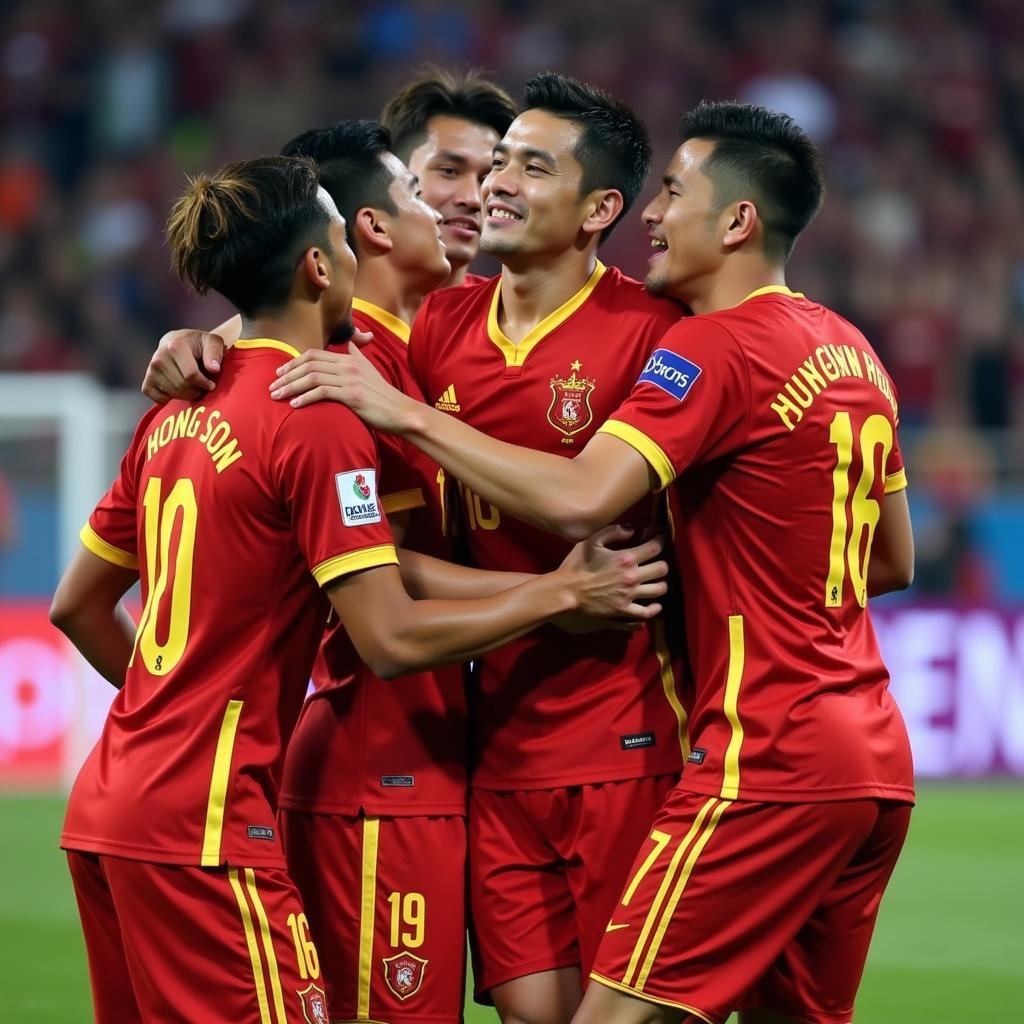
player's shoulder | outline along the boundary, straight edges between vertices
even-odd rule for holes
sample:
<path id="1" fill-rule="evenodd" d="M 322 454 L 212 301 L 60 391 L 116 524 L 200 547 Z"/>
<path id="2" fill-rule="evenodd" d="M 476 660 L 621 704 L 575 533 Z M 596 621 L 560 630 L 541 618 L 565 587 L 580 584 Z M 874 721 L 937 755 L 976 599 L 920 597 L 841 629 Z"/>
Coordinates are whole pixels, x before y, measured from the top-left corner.
<path id="1" fill-rule="evenodd" d="M 283 402 L 274 404 L 283 407 L 282 419 L 275 433 L 275 446 L 279 451 L 308 445 L 333 450 L 353 446 L 361 448 L 376 447 L 372 433 L 359 417 L 347 407 L 335 401 L 325 400 L 295 409 Z"/>
<path id="2" fill-rule="evenodd" d="M 438 289 L 426 296 L 419 315 L 439 313 L 446 316 L 465 310 L 471 310 L 479 306 L 486 306 L 490 301 L 493 290 L 499 279 L 498 277 L 488 278 L 472 275 L 478 279 L 471 283 L 468 279 L 461 285 Z"/>
<path id="3" fill-rule="evenodd" d="M 642 282 L 627 275 L 615 266 L 607 266 L 595 289 L 595 296 L 602 300 L 612 310 L 618 313 L 631 313 L 663 323 L 666 328 L 677 321 L 683 314 L 682 308 L 673 301 L 653 295 L 646 288 Z"/>

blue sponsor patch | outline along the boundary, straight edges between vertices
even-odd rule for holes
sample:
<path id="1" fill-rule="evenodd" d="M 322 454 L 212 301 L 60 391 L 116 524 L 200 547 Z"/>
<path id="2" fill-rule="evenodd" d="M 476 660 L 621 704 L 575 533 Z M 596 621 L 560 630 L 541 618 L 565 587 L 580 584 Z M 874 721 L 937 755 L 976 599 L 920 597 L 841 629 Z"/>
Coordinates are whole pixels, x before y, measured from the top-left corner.
<path id="1" fill-rule="evenodd" d="M 647 382 L 655 385 L 679 401 L 685 398 L 692 385 L 702 372 L 701 368 L 680 355 L 670 350 L 658 348 L 648 359 L 637 383 Z"/>

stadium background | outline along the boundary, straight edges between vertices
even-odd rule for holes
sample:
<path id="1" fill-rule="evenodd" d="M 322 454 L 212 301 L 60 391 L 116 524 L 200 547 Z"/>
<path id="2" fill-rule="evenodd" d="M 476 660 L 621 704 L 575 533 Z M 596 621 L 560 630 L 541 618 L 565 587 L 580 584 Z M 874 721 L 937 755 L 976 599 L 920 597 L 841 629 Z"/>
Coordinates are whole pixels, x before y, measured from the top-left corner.
<path id="1" fill-rule="evenodd" d="M 788 282 L 854 320 L 875 344 L 900 389 L 903 432 L 918 550 L 917 579 L 910 593 L 880 603 L 877 619 L 923 782 L 912 834 L 881 917 L 857 1019 L 872 1024 L 1019 1019 L 1024 1000 L 1024 378 L 1024 6 L 1017 0 L 634 1 L 627 4 L 446 0 L 358 4 L 315 0 L 5 1 L 0 12 L 0 681 L 0 1020 L 73 1023 L 90 1019 L 85 966 L 73 900 L 57 845 L 64 782 L 95 733 L 111 691 L 81 669 L 46 622 L 45 609 L 68 544 L 67 509 L 91 506 L 114 467 L 141 406 L 137 387 L 157 338 L 170 326 L 216 324 L 225 307 L 186 296 L 169 275 L 160 228 L 186 173 L 277 148 L 300 129 L 342 117 L 371 116 L 421 62 L 486 67 L 514 93 L 533 72 L 551 67 L 603 85 L 636 106 L 652 130 L 656 173 L 671 153 L 678 114 L 702 97 L 747 98 L 790 112 L 814 135 L 826 154 L 830 193 L 823 211 L 796 249 Z M 89 431 L 86 404 L 103 436 L 101 481 L 68 490 L 66 463 L 82 467 L 73 436 Z M 637 276 L 644 270 L 646 238 L 635 215 L 618 232 L 603 257 Z M 491 1012 L 472 1008 L 472 1021 L 492 1020 Z"/>

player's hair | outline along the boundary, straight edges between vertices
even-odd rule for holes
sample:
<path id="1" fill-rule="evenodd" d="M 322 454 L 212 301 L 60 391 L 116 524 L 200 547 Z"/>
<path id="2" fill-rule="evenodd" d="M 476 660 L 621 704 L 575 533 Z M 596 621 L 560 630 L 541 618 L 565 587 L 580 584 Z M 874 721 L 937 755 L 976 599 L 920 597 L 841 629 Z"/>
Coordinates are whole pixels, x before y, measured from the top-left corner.
<path id="1" fill-rule="evenodd" d="M 309 157 L 318 164 L 321 185 L 329 192 L 347 223 L 352 224 L 359 209 L 369 207 L 394 215 L 399 211 L 388 191 L 395 177 L 381 159 L 392 150 L 390 134 L 382 125 L 372 120 L 347 120 L 304 132 L 282 147 L 283 155 Z M 349 244 L 358 255 L 356 233 L 349 227 Z"/>
<path id="2" fill-rule="evenodd" d="M 823 168 L 819 151 L 811 139 L 790 116 L 757 105 L 725 101 L 713 102 L 703 101 L 683 117 L 679 129 L 682 142 L 696 138 L 714 142 L 714 148 L 701 167 L 714 186 L 714 204 L 717 211 L 740 198 L 750 198 L 756 206 L 764 227 L 764 250 L 769 259 L 783 262 L 789 257 L 797 237 L 813 219 L 821 205 L 825 191 Z"/>
<path id="3" fill-rule="evenodd" d="M 280 157 L 264 157 L 228 164 L 211 176 L 197 175 L 172 208 L 165 230 L 174 272 L 202 296 L 212 289 L 223 295 L 245 315 L 283 308 L 290 292 L 296 267 L 306 249 L 317 245 L 330 255 L 328 210 L 319 199 L 317 169 L 311 160 Z"/>
<path id="4" fill-rule="evenodd" d="M 429 120 L 438 115 L 450 116 L 493 129 L 499 136 L 503 136 L 517 114 L 515 103 L 506 91 L 485 77 L 479 69 L 471 69 L 459 74 L 427 64 L 415 79 L 401 89 L 388 100 L 380 115 L 380 121 L 390 131 L 393 141 L 393 151 L 406 163 L 411 154 L 426 138 Z"/>
<path id="5" fill-rule="evenodd" d="M 545 72 L 534 77 L 525 85 L 524 104 L 525 109 L 539 109 L 578 124 L 582 130 L 573 154 L 583 170 L 580 191 L 581 196 L 597 189 L 616 189 L 623 195 L 624 204 L 620 215 L 602 234 L 600 241 L 604 242 L 636 201 L 650 172 L 651 146 L 646 126 L 631 109 L 601 89 L 557 73 Z"/>

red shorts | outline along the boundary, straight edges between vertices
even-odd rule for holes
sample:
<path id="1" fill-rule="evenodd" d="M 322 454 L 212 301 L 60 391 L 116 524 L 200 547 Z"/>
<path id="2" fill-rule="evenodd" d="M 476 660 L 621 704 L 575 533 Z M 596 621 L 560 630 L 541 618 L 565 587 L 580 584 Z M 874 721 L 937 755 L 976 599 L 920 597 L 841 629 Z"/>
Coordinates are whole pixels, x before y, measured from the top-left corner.
<path id="1" fill-rule="evenodd" d="M 678 780 L 678 773 L 625 781 L 540 790 L 506 791 L 472 790 L 470 806 L 470 886 L 475 962 L 475 983 L 478 997 L 495 986 L 526 975 L 563 967 L 580 966 L 586 979 L 614 904 L 619 895 L 634 857 L 666 795 Z"/>
<path id="2" fill-rule="evenodd" d="M 721 1024 L 733 1010 L 762 1009 L 779 1012 L 803 1024 L 845 1024 L 850 1020 L 880 901 L 905 839 L 912 807 L 906 804 L 871 799 L 801 804 L 730 802 L 677 789 L 672 792 L 635 860 L 634 870 L 609 923 L 591 977 L 611 987 L 684 1010 L 712 1024 Z"/>
<path id="3" fill-rule="evenodd" d="M 408 1021 L 461 1022 L 466 973 L 465 876 L 466 823 L 463 817 L 375 818 L 281 810 L 279 818 L 289 871 L 300 891 L 323 959 L 324 980 L 334 1020 L 366 1020 L 392 1023 Z"/>
<path id="4" fill-rule="evenodd" d="M 281 1024 L 285 1021 L 326 1024 L 328 1018 L 316 947 L 311 940 L 298 893 L 283 870 L 162 865 L 69 850 L 68 860 L 84 933 L 97 1024 L 129 1024 L 140 1020 L 155 1024 L 229 1020 L 238 1024 Z"/>

